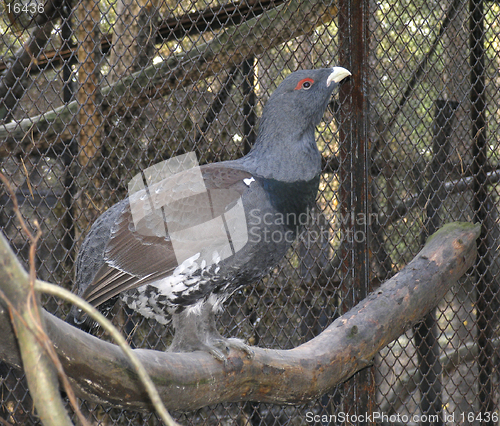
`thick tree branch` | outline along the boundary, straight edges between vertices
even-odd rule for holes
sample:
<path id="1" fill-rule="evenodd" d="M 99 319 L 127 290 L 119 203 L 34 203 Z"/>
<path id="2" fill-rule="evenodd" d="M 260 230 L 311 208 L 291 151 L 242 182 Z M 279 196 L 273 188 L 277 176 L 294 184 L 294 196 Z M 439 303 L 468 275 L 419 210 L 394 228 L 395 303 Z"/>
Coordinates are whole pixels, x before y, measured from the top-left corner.
<path id="1" fill-rule="evenodd" d="M 25 92 L 28 85 L 26 81 L 29 75 L 27 71 L 36 61 L 39 54 L 47 42 L 53 29 L 53 21 L 49 20 L 42 25 L 33 29 L 30 36 L 29 40 L 16 52 L 15 57 L 11 59 L 6 70 L 0 77 L 0 120 L 6 123 L 11 120 L 15 109 L 19 101 Z"/>
<path id="2" fill-rule="evenodd" d="M 108 116 L 114 108 L 164 96 L 174 90 L 215 74 L 224 68 L 230 68 L 235 64 L 239 64 L 249 55 L 258 55 L 272 47 L 312 31 L 316 26 L 332 20 L 336 12 L 336 3 L 326 4 L 319 0 L 305 2 L 300 0 L 289 1 L 242 24 L 228 28 L 209 42 L 195 47 L 187 53 L 172 56 L 161 62 L 148 67 L 100 90 L 102 101 L 100 105 Z M 70 137 L 78 130 L 73 116 L 78 110 L 78 104 L 74 101 L 53 111 L 6 125 L 0 125 L 0 140 L 4 141 L 0 147 L 0 155 L 27 151 L 32 139 L 37 141 L 37 147 L 42 148 L 48 146 L 48 142 L 58 136 L 62 139 Z M 29 138 L 24 137 L 28 134 L 32 133 Z"/>
<path id="3" fill-rule="evenodd" d="M 283 404 L 296 404 L 305 402 L 322 394 L 369 364 L 378 351 L 398 337 L 433 308 L 473 263 L 476 255 L 475 241 L 479 234 L 479 226 L 466 223 L 454 223 L 445 226 L 430 238 L 420 253 L 401 271 L 350 311 L 335 321 L 319 336 L 293 350 L 276 350 L 255 348 L 255 357 L 251 361 L 238 352 L 231 352 L 225 365 L 204 353 L 178 354 L 139 349 L 134 350 L 155 383 L 167 407 L 171 409 L 191 410 L 207 405 L 221 402 L 250 400 Z M 56 347 L 66 371 L 80 397 L 105 404 L 132 409 L 150 409 L 150 402 L 128 362 L 117 346 L 102 341 L 78 330 L 46 312 L 45 319 L 48 334 Z M 0 358 L 16 365 L 21 363 L 17 353 L 15 339 L 9 328 L 9 320 L 4 310 L 0 315 L 0 328 L 3 338 L 0 347 Z M 8 288 L 19 285 L 19 278 L 14 282 L 6 271 L 5 264 L 12 261 L 11 253 L 0 258 L 0 287 Z"/>
<path id="4" fill-rule="evenodd" d="M 285 0 L 247 0 L 243 1 L 225 3 L 221 5 L 211 6 L 201 10 L 180 15 L 176 14 L 170 15 L 160 23 L 155 39 L 155 43 L 163 43 L 167 41 L 178 40 L 188 35 L 215 32 L 221 28 L 239 24 L 281 4 Z M 37 67 L 28 71 L 32 73 L 40 72 L 49 67 L 58 68 L 62 63 L 72 62 L 75 56 L 76 45 L 70 44 L 61 49 L 45 49 L 37 63 Z M 111 32 L 104 35 L 100 42 L 100 50 L 105 55 L 111 50 L 113 33 Z M 6 65 L 0 62 L 0 73 L 6 69 Z M 11 57 L 5 60 L 10 61 Z"/>
<path id="5" fill-rule="evenodd" d="M 20 23 L 22 27 L 33 26 L 29 39 L 23 45 L 13 56 L 6 61 L 5 69 L 0 76 L 0 120 L 6 122 L 10 121 L 15 108 L 28 86 L 25 81 L 28 79 L 30 67 L 37 62 L 40 53 L 48 41 L 54 26 L 54 19 L 59 16 L 59 11 L 62 2 L 60 0 L 46 1 L 43 10 L 45 12 L 36 14 L 34 19 L 27 19 L 26 16 L 15 18 L 11 17 L 15 23 Z"/>

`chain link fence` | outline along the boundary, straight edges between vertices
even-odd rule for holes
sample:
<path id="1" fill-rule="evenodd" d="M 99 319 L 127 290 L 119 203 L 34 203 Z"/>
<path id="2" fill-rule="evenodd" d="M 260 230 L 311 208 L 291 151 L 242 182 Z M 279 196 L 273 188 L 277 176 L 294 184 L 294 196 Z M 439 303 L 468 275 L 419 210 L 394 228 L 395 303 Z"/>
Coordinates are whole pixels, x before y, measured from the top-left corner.
<path id="1" fill-rule="evenodd" d="M 1 17 L 0 72 L 0 170 L 14 185 L 23 216 L 33 228 L 36 220 L 43 231 L 36 255 L 38 277 L 72 290 L 76 253 L 95 218 L 126 195 L 127 183 L 143 169 L 174 156 L 194 151 L 201 164 L 237 158 L 245 154 L 255 141 L 257 120 L 269 95 L 286 75 L 297 69 L 342 65 L 354 73 L 332 101 L 318 130 L 318 144 L 323 156 L 323 171 L 314 223 L 270 276 L 231 297 L 218 321 L 222 333 L 262 347 L 288 349 L 308 341 L 408 263 L 437 228 L 451 220 L 482 223 L 478 262 L 429 316 L 378 354 L 374 365 L 306 406 L 287 407 L 255 403 L 221 404 L 190 413 L 173 413 L 182 425 L 427 424 L 497 424 L 498 402 L 499 230 L 498 211 L 500 96 L 500 5 L 494 1 L 472 0 L 423 1 L 301 0 L 244 0 L 232 2 L 201 0 L 84 0 L 69 2 L 61 0 L 4 0 Z M 12 424 L 38 424 L 22 372 L 1 363 L 1 423 Z M 136 347 L 166 350 L 172 338 L 171 329 L 136 315 L 117 304 L 110 315 Z M 111 409 L 82 401 L 80 406 L 93 425 L 159 425 L 156 415 Z M 12 202 L 3 187 L 0 191 L 0 225 L 19 258 L 26 264 L 30 245 L 15 219 Z M 70 306 L 48 296 L 43 301 L 46 309 L 64 319 Z M 387 417 L 346 421 L 342 414 L 358 416 L 376 411 Z"/>

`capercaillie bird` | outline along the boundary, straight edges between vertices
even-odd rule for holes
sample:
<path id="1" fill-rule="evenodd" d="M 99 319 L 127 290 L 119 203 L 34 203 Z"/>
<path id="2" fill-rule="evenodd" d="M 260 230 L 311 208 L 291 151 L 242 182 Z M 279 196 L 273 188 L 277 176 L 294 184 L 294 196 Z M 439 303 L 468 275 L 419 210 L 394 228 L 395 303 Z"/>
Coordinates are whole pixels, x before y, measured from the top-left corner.
<path id="1" fill-rule="evenodd" d="M 107 306 L 119 296 L 133 310 L 162 324 L 173 323 L 175 334 L 169 350 L 177 353 L 204 349 L 223 362 L 230 347 L 236 347 L 252 354 L 251 349 L 238 340 L 223 338 L 216 329 L 214 315 L 236 290 L 254 283 L 267 274 L 283 257 L 302 230 L 302 216 L 314 205 L 317 194 L 321 169 L 321 156 L 315 141 L 315 128 L 321 120 L 334 88 L 351 73 L 342 67 L 296 71 L 285 78 L 267 101 L 260 120 L 256 142 L 248 154 L 239 159 L 193 167 L 176 166 L 161 179 L 150 172 L 153 184 L 139 189 L 127 198 L 111 207 L 96 220 L 82 244 L 77 258 L 76 285 L 78 294 L 95 306 Z M 89 324 L 83 312 L 73 307 L 66 321 L 78 326 Z"/>

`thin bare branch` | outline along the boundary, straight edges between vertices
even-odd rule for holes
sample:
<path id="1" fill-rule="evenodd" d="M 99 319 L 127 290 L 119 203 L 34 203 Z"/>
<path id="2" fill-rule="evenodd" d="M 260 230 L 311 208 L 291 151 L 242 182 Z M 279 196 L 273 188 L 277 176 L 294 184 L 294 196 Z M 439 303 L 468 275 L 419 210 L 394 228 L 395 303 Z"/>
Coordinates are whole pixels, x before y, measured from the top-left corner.
<path id="1" fill-rule="evenodd" d="M 0 178 L 6 187 L 9 193 L 14 206 L 14 211 L 20 224 L 21 228 L 30 241 L 29 258 L 29 288 L 27 292 L 25 303 L 17 306 L 25 306 L 22 316 L 16 307 L 8 299 L 4 293 L 0 291 L 0 297 L 7 303 L 14 326 L 19 328 L 19 323 L 23 325 L 23 331 L 31 332 L 41 348 L 45 351 L 52 361 L 62 382 L 71 404 L 74 410 L 83 426 L 90 426 L 81 412 L 75 395 L 55 350 L 43 327 L 43 321 L 40 315 L 39 304 L 39 299 L 35 291 L 36 273 L 36 267 L 35 260 L 37 243 L 42 234 L 38 222 L 35 220 L 34 224 L 37 230 L 35 235 L 30 231 L 20 211 L 15 193 L 7 178 L 0 172 Z M 58 394 L 58 398 L 54 403 L 54 417 L 55 421 L 67 422 L 68 418 L 58 392 L 58 386 L 47 390 L 48 395 Z M 44 392 L 43 385 L 35 382 L 36 388 Z M 33 374 L 33 380 L 37 380 L 38 376 Z M 46 400 L 43 397 L 39 397 L 42 403 Z M 36 395 L 32 397 L 36 402 Z"/>

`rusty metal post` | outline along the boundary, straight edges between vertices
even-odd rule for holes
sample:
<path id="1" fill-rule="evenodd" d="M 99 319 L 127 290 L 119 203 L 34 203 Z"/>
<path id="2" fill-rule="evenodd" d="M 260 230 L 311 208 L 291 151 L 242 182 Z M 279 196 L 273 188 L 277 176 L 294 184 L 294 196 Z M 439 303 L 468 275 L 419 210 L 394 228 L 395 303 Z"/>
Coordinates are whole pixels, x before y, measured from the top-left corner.
<path id="1" fill-rule="evenodd" d="M 495 411 L 493 384 L 493 376 L 495 369 L 493 357 L 495 353 L 491 342 L 494 336 L 492 303 L 494 303 L 494 289 L 497 285 L 491 273 L 491 261 L 488 246 L 488 230 L 485 225 L 489 215 L 487 180 L 488 154 L 488 146 L 486 130 L 485 69 L 485 55 L 484 0 L 469 0 L 470 23 L 471 105 L 472 137 L 472 148 L 473 160 L 472 165 L 474 201 L 473 203 L 475 222 L 483 224 L 478 245 L 478 255 L 476 263 L 477 321 L 479 354 L 478 358 L 479 380 L 479 412 L 484 413 Z M 494 425 L 493 420 L 485 424 Z"/>
<path id="2" fill-rule="evenodd" d="M 352 78 L 341 87 L 340 94 L 341 113 L 340 122 L 340 205 L 342 244 L 342 310 L 346 311 L 366 297 L 369 292 L 369 216 L 369 142 L 368 79 L 369 67 L 368 63 L 369 41 L 369 0 L 339 0 L 339 23 L 340 65 L 349 69 L 352 73 Z M 362 415 L 373 412 L 375 405 L 375 388 L 373 368 L 367 368 L 354 376 L 346 385 L 343 411 L 351 415 Z"/>

